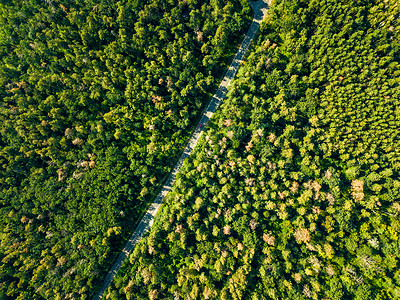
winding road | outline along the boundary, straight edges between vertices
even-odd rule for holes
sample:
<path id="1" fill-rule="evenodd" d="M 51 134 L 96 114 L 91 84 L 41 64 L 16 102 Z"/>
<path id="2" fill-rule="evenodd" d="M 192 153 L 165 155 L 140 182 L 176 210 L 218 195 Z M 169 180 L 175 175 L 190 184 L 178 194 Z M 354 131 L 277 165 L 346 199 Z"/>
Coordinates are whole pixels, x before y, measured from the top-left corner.
<path id="1" fill-rule="evenodd" d="M 261 22 L 265 16 L 268 6 L 268 0 L 250 1 L 249 0 L 254 12 L 254 17 L 252 23 L 241 44 L 237 52 L 219 87 L 204 112 L 193 134 L 178 161 L 160 192 L 145 214 L 134 232 L 130 237 L 121 253 L 108 273 L 101 289 L 92 299 L 101 299 L 125 260 L 133 249 L 139 242 L 143 236 L 152 226 L 154 218 L 160 207 L 165 197 L 171 189 L 176 179 L 176 176 L 183 164 L 184 159 L 190 155 L 209 120 L 227 95 L 228 87 L 235 76 L 246 52 L 251 42 L 258 30 Z"/>

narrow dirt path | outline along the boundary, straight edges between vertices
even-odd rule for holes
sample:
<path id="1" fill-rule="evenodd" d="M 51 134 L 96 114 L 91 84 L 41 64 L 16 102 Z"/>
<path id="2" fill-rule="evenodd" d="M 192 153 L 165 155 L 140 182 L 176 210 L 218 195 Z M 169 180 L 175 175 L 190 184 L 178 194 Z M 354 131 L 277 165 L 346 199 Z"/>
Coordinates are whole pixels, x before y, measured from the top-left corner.
<path id="1" fill-rule="evenodd" d="M 171 189 L 176 179 L 176 176 L 182 166 L 184 159 L 190 155 L 209 120 L 222 102 L 226 95 L 228 87 L 235 76 L 246 52 L 251 42 L 258 30 L 261 22 L 265 16 L 268 7 L 267 0 L 253 1 L 249 0 L 254 12 L 254 18 L 248 31 L 221 83 L 218 89 L 205 110 L 196 128 L 185 149 L 160 192 L 143 217 L 136 229 L 127 242 L 124 248 L 105 278 L 102 288 L 92 299 L 101 299 L 104 293 L 111 283 L 124 261 L 133 249 L 139 242 L 144 234 L 151 228 L 154 218 L 160 207 L 165 197 Z"/>

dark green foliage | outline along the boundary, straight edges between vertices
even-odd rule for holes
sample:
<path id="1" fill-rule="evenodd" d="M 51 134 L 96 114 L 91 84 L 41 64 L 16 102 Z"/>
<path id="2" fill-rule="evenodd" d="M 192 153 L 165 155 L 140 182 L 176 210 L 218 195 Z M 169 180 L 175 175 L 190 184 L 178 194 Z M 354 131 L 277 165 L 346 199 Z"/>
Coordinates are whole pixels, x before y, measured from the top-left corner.
<path id="1" fill-rule="evenodd" d="M 396 1 L 280 1 L 276 0 L 262 26 L 262 32 L 235 84 L 193 155 L 188 159 L 150 233 L 135 250 L 110 290 L 121 299 L 175 299 L 374 299 L 396 299 L 400 297 L 399 263 L 400 253 L 398 233 L 400 224 L 399 137 L 399 55 L 400 9 Z"/>
<path id="2" fill-rule="evenodd" d="M 143 0 L 109 1 L 14 0 L 0 2 L 0 240 L 0 298 L 5 295 L 13 299 L 26 299 L 87 298 L 94 293 L 124 242 L 171 168 L 177 156 L 187 141 L 195 121 L 218 82 L 218 78 L 235 50 L 235 46 L 250 20 L 250 8 L 246 1 L 233 0 L 225 1 L 147 1 Z"/>

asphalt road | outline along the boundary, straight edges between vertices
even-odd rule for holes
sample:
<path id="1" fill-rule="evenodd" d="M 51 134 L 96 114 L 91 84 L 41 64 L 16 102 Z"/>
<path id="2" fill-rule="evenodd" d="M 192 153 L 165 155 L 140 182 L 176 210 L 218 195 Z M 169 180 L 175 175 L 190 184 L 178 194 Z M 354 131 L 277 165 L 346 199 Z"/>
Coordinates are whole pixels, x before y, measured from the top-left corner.
<path id="1" fill-rule="evenodd" d="M 176 179 L 176 176 L 182 166 L 184 159 L 190 155 L 209 120 L 215 112 L 226 96 L 230 84 L 236 74 L 246 52 L 252 40 L 259 29 L 260 23 L 265 16 L 268 7 L 267 0 L 260 0 L 256 2 L 249 0 L 254 12 L 254 19 L 239 48 L 218 89 L 205 110 L 196 128 L 185 149 L 160 192 L 143 217 L 136 229 L 127 242 L 124 248 L 105 278 L 102 288 L 92 299 L 101 299 L 115 276 L 125 260 L 133 249 L 139 242 L 144 234 L 151 228 L 154 218 L 160 207 L 165 197 L 170 190 Z"/>

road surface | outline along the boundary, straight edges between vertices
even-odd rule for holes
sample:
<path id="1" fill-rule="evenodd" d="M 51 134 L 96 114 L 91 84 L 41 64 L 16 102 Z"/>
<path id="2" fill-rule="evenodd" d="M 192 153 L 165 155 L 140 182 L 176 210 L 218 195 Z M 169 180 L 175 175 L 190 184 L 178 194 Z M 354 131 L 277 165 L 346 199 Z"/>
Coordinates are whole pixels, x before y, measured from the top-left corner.
<path id="1" fill-rule="evenodd" d="M 133 249 L 139 242 L 144 234 L 151 228 L 154 218 L 160 207 L 165 197 L 170 190 L 183 163 L 184 159 L 190 155 L 209 120 L 222 102 L 225 97 L 232 79 L 234 78 L 246 52 L 251 42 L 258 30 L 261 22 L 265 16 L 268 7 L 267 0 L 260 0 L 256 2 L 249 0 L 254 12 L 254 19 L 239 48 L 237 53 L 225 75 L 218 89 L 205 110 L 192 136 L 162 189 L 143 217 L 136 229 L 127 242 L 124 248 L 105 278 L 102 288 L 92 299 L 102 299 L 104 293 L 107 289 L 125 260 Z"/>

